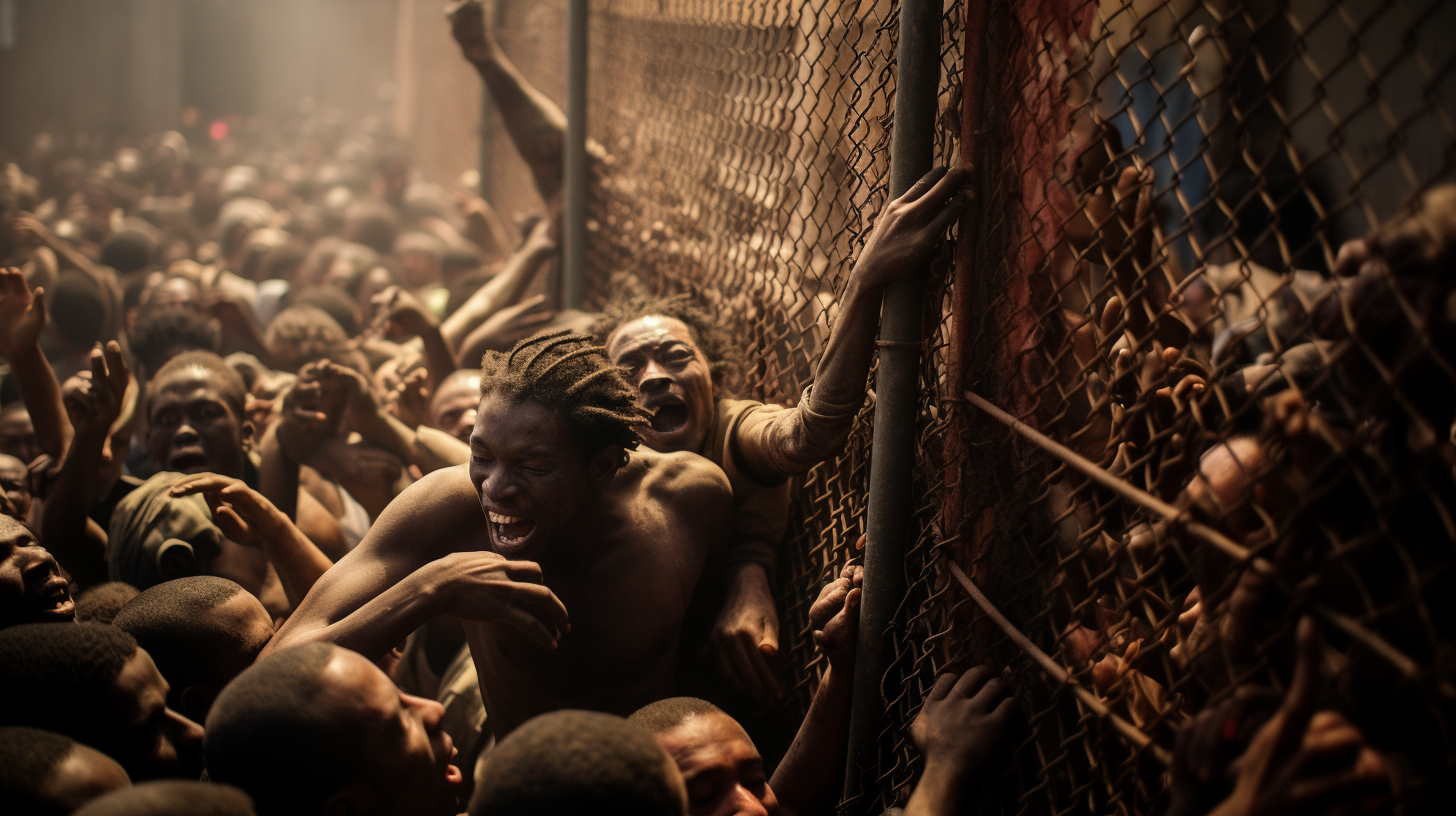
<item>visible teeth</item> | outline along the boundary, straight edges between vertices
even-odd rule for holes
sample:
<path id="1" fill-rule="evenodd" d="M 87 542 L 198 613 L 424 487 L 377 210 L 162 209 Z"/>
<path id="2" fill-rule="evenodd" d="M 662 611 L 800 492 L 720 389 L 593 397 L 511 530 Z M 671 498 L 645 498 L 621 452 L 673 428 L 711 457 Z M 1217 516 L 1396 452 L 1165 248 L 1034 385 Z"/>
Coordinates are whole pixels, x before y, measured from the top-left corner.
<path id="1" fill-rule="evenodd" d="M 520 518 L 503 515 L 492 511 L 488 511 L 488 517 L 490 521 L 499 524 L 513 524 L 524 520 Z"/>

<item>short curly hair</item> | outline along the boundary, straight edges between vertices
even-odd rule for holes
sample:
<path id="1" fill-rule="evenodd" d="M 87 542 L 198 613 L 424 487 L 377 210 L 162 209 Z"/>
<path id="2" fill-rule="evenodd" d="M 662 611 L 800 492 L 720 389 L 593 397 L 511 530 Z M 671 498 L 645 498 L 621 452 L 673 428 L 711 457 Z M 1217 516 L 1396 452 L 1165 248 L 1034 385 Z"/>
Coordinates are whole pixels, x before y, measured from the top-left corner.
<path id="1" fill-rule="evenodd" d="M 77 622 L 85 622 L 112 623 L 116 615 L 124 605 L 139 594 L 139 590 L 132 585 L 119 581 L 115 581 L 92 586 L 80 594 L 75 601 Z"/>
<path id="2" fill-rule="evenodd" d="M 635 813 L 643 816 L 681 814 L 684 803 L 673 783 L 668 755 L 646 732 L 621 717 L 593 711 L 561 710 L 537 716 L 512 732 L 484 757 L 481 785 L 471 803 L 470 816 L 504 816 L 527 813 L 548 816 L 589 813 Z"/>
<path id="3" fill-rule="evenodd" d="M 148 386 L 147 412 L 150 416 L 151 400 L 155 398 L 163 381 L 175 372 L 191 368 L 206 371 L 217 388 L 220 395 L 232 411 L 235 418 L 240 419 L 246 418 L 247 389 L 241 375 L 222 358 L 214 353 L 200 350 L 183 352 L 171 358 L 155 372 Z"/>
<path id="4" fill-rule="evenodd" d="M 267 327 L 264 343 L 277 362 L 279 370 L 295 373 L 306 364 L 326 359 L 342 362 L 349 356 L 349 335 L 330 314 L 317 306 L 302 304 L 288 307 L 279 313 Z"/>
<path id="5" fill-rule="evenodd" d="M 247 590 L 227 578 L 206 575 L 177 578 L 146 589 L 126 604 L 114 617 L 113 624 L 132 635 L 148 653 L 177 696 L 187 687 L 226 682 L 229 678 L 219 676 L 219 664 L 231 656 L 246 653 L 256 656 L 265 643 L 250 639 L 246 620 L 228 619 L 219 615 L 216 610 Z"/>
<path id="6" fill-rule="evenodd" d="M 221 338 L 217 325 L 205 316 L 191 309 L 168 309 L 153 308 L 143 310 L 132 329 L 127 333 L 131 353 L 147 378 L 154 377 L 171 358 L 184 351 L 205 351 L 216 353 L 221 350 Z"/>
<path id="7" fill-rule="evenodd" d="M 109 688 L 139 647 L 131 635 L 113 626 L 96 623 L 40 623 L 15 626 L 0 631 L 0 699 L 15 701 L 25 700 L 25 704 L 0 707 L 0 724 L 44 728 L 92 745 L 97 727 L 108 720 L 104 713 Z"/>
<path id="8" fill-rule="evenodd" d="M 715 319 L 706 304 L 698 297 L 688 294 L 665 296 L 630 290 L 606 304 L 600 317 L 592 324 L 591 331 L 596 340 L 603 344 L 621 327 L 635 320 L 652 315 L 658 315 L 680 321 L 688 328 L 696 345 L 708 361 L 714 385 L 720 386 L 729 375 L 736 373 L 738 362 L 729 356 L 733 345 L 730 334 L 720 321 Z"/>
<path id="9" fill-rule="evenodd" d="M 654 735 L 672 730 L 687 720 L 695 717 L 724 713 L 720 708 L 708 701 L 691 697 L 676 697 L 652 702 L 628 716 L 628 720 Z"/>
<path id="10" fill-rule="evenodd" d="M 74 749 L 77 743 L 70 738 L 47 731 L 26 727 L 0 727 L 0 799 L 19 812 L 43 813 L 48 810 L 43 788 L 56 768 Z"/>
<path id="11" fill-rule="evenodd" d="M 360 761 L 368 750 L 367 734 L 357 721 L 338 719 L 331 710 L 316 703 L 329 687 L 324 671 L 341 649 L 330 643 L 313 643 L 286 649 L 264 658 L 242 672 L 222 690 L 206 717 L 204 748 L 209 776 L 213 782 L 233 785 L 251 796 L 259 816 L 322 811 L 329 798 L 359 777 Z"/>
<path id="12" fill-rule="evenodd" d="M 532 401 L 559 411 L 565 420 L 572 437 L 589 457 L 610 446 L 633 450 L 640 442 L 639 429 L 648 424 L 648 414 L 636 405 L 636 390 L 629 384 L 620 368 L 611 364 L 603 346 L 594 343 L 592 337 L 567 330 L 535 335 L 518 343 L 509 353 L 487 352 L 482 359 L 480 394 L 482 398 L 495 393 L 514 402 Z"/>

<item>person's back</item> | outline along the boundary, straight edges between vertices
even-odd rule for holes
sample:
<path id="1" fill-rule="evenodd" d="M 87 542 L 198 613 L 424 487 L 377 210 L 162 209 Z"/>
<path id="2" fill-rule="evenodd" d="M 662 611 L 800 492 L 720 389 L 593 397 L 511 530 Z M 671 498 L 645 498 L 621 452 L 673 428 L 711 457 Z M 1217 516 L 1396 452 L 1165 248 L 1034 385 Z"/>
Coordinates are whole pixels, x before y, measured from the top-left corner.
<path id="1" fill-rule="evenodd" d="M 269 648 L 326 639 L 377 659 L 422 623 L 442 613 L 463 618 L 495 734 L 502 736 L 537 713 L 568 707 L 628 713 L 669 691 L 679 629 L 707 553 L 724 544 L 731 524 L 731 491 L 720 469 L 698 456 L 635 450 L 641 416 L 632 390 L 587 337 L 563 334 L 527 340 L 509 355 L 486 355 L 470 464 L 434 472 L 405 491 L 385 510 L 360 546 L 325 574 Z"/>

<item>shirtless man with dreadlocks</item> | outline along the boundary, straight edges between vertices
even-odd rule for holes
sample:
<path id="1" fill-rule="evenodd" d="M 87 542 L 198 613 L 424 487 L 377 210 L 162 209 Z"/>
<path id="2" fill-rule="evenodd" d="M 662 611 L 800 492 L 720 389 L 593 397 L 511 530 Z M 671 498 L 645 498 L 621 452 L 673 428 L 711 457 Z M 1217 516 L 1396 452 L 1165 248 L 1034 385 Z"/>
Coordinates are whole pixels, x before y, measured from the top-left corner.
<path id="1" fill-rule="evenodd" d="M 625 367 L 652 424 L 642 431 L 643 443 L 656 451 L 694 451 L 724 468 L 735 492 L 734 538 L 720 568 L 723 599 L 710 639 L 721 671 L 739 690 L 762 702 L 784 694 L 771 662 L 779 647 L 779 620 L 770 586 L 779 544 L 787 527 L 791 500 L 789 479 L 838 454 L 864 402 L 882 295 L 888 283 L 925 266 L 967 203 L 968 168 L 932 171 L 906 193 L 885 206 L 846 280 L 833 330 L 816 367 L 813 387 L 793 408 L 731 398 L 719 385 L 720 364 L 731 339 L 720 341 L 719 317 L 683 298 L 628 297 L 609 304 L 593 331 L 603 338 L 613 362 Z M 532 85 L 497 44 L 482 0 L 452 0 L 446 12 L 461 52 L 480 75 L 516 149 L 529 168 L 538 193 L 549 205 L 561 196 L 566 115 L 548 97 Z"/>
<path id="2" fill-rule="evenodd" d="M 534 715 L 566 707 L 624 714 L 669 695 L 680 627 L 705 560 L 712 549 L 726 546 L 732 515 L 732 491 L 722 470 L 692 453 L 660 453 L 637 447 L 646 416 L 636 405 L 636 390 L 586 336 L 560 331 L 525 340 L 508 355 L 491 351 L 482 362 L 480 401 L 468 464 L 436 471 L 407 489 L 385 509 L 359 546 L 324 574 L 264 652 L 318 640 L 332 642 L 377 660 L 429 619 L 448 614 L 463 620 L 494 734 L 500 738 Z"/>

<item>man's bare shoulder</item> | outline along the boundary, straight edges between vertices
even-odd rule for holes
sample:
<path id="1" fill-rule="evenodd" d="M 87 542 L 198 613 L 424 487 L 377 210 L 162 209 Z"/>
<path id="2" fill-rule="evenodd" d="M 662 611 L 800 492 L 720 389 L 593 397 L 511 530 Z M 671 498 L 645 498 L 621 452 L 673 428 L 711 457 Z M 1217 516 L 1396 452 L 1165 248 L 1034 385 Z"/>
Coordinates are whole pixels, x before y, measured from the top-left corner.
<path id="1" fill-rule="evenodd" d="M 697 503 L 723 501 L 731 505 L 732 489 L 727 476 L 719 466 L 708 459 L 691 452 L 658 453 L 649 449 L 640 449 L 632 453 L 632 464 L 628 467 L 640 467 L 642 471 L 643 489 L 655 495 L 664 495 L 674 502 L 679 500 Z"/>
<path id="2" fill-rule="evenodd" d="M 460 465 L 433 471 L 401 492 L 384 510 L 371 528 L 369 538 L 374 538 L 376 533 L 388 538 L 404 537 L 419 541 L 420 534 L 431 535 L 442 534 L 482 524 L 484 519 L 479 500 L 470 481 L 466 465 Z"/>

